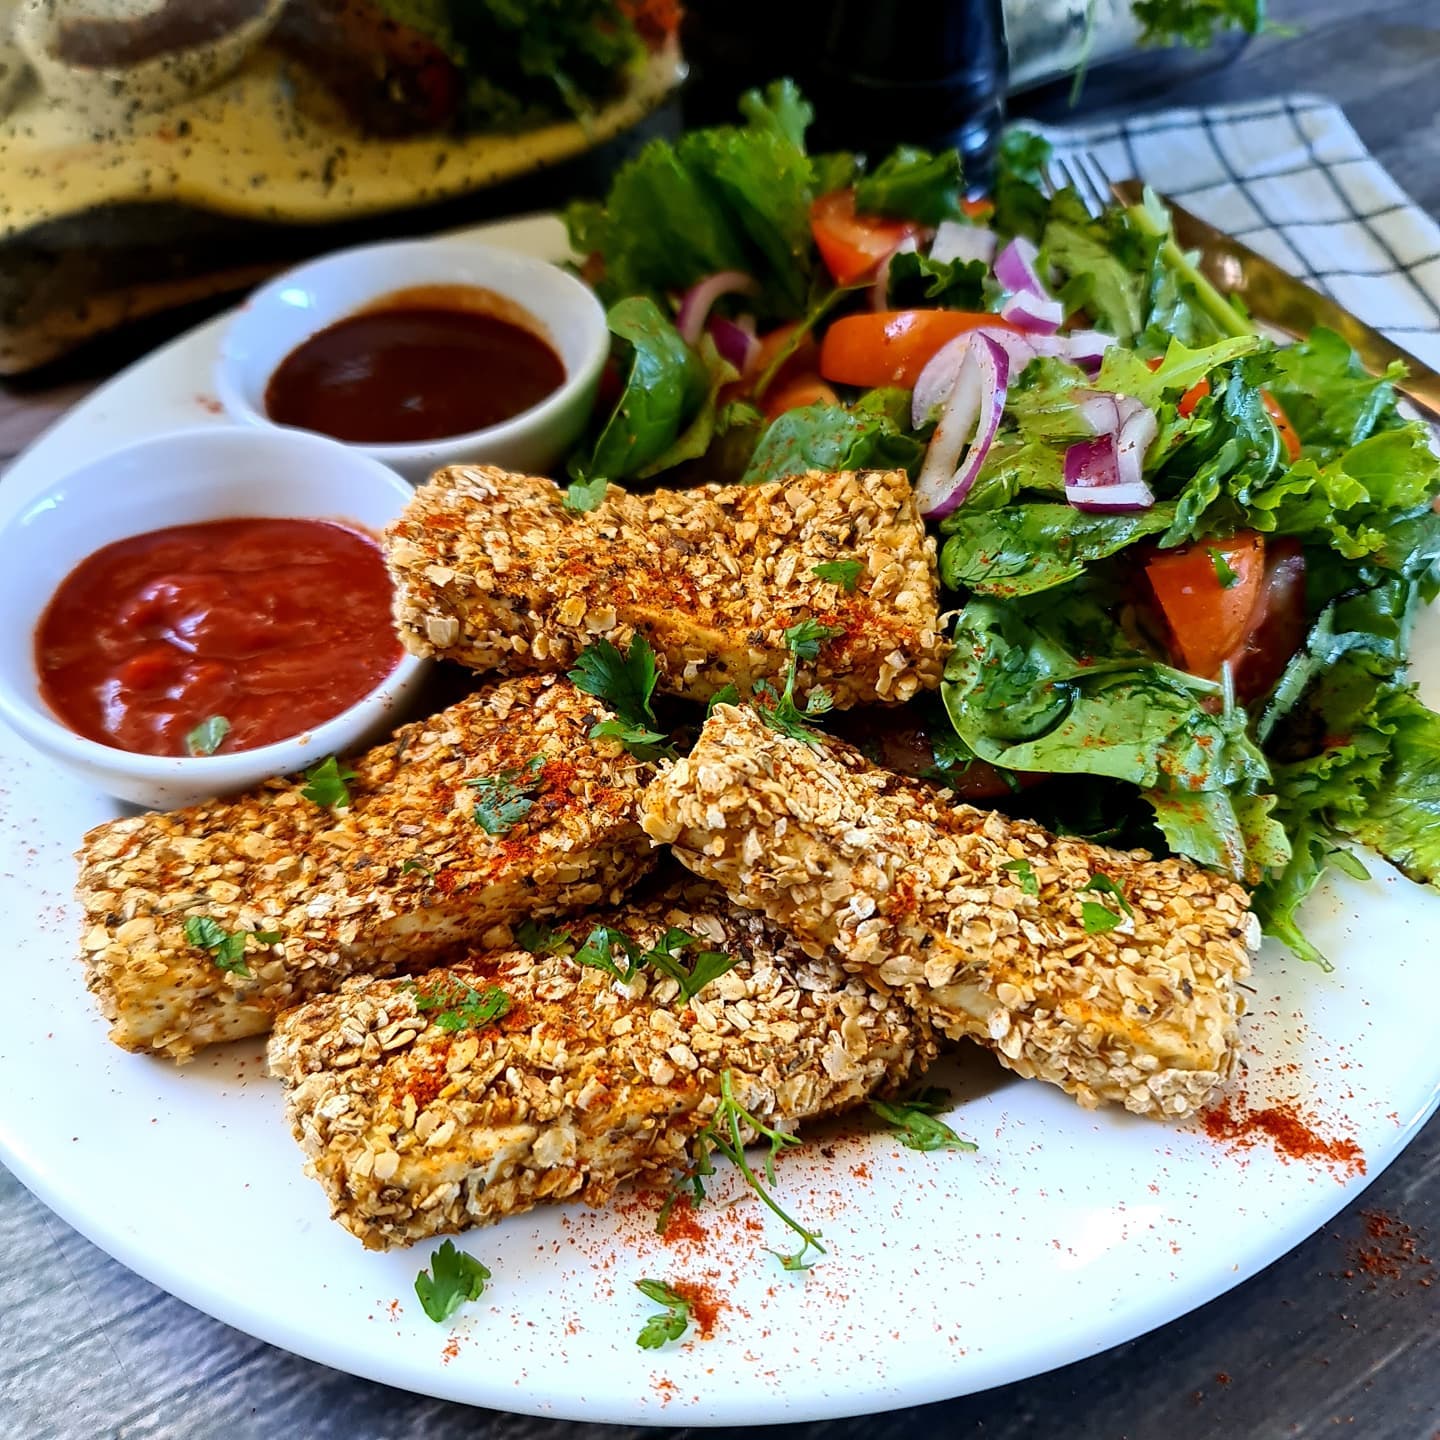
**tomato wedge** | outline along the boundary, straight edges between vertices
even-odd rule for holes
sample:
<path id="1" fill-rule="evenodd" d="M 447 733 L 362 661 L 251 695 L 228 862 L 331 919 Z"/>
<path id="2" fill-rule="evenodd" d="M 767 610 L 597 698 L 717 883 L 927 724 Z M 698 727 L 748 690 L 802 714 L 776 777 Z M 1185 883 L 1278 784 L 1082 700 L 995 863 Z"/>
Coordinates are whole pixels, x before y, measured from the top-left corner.
<path id="1" fill-rule="evenodd" d="M 838 403 L 836 392 L 817 375 L 813 374 L 800 375 L 782 385 L 772 386 L 765 395 L 762 408 L 767 419 L 773 419 L 787 411 L 820 402 L 832 404 Z"/>
<path id="2" fill-rule="evenodd" d="M 1241 704 L 1248 704 L 1270 692 L 1305 639 L 1308 627 L 1305 614 L 1306 574 L 1303 552 L 1297 539 L 1282 537 L 1267 543 L 1263 582 L 1241 643 L 1227 659 L 1231 665 L 1236 697 Z"/>
<path id="3" fill-rule="evenodd" d="M 819 196 L 810 207 L 810 225 L 818 250 L 837 284 L 850 284 L 866 276 L 904 240 L 918 233 L 920 227 L 915 222 L 856 214 L 854 190 L 846 189 Z"/>
<path id="4" fill-rule="evenodd" d="M 1013 330 L 1018 329 L 997 315 L 981 312 L 919 309 L 865 313 L 839 318 L 828 328 L 820 347 L 819 373 L 828 381 L 870 388 L 891 385 L 913 387 L 926 364 L 942 346 L 959 335 L 982 326 Z"/>
<path id="5" fill-rule="evenodd" d="M 1257 604 L 1265 568 L 1265 542 L 1256 532 L 1241 532 L 1227 539 L 1202 541 L 1176 549 L 1157 552 L 1146 565 L 1146 576 L 1169 627 L 1177 660 L 1184 670 L 1206 679 L 1218 678 L 1223 663 L 1242 645 Z"/>

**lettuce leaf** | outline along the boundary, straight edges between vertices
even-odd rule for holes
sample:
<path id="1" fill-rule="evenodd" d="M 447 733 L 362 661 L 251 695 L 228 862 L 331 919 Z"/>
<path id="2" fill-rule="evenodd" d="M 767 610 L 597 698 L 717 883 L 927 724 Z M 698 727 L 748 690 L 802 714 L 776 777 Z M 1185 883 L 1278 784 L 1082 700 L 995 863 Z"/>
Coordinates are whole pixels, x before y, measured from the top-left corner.
<path id="1" fill-rule="evenodd" d="M 961 216 L 962 177 L 958 151 L 950 149 L 935 154 L 915 147 L 900 146 L 872 172 L 858 179 L 854 187 L 856 212 L 914 220 L 930 227 Z"/>
<path id="2" fill-rule="evenodd" d="M 968 502 L 948 517 L 948 538 L 939 557 L 941 580 L 949 588 L 1004 598 L 1029 595 L 1064 584 L 1081 576 L 1087 564 L 1109 556 L 1147 536 L 1167 529 L 1174 519 L 1174 504 L 1158 504 L 1147 511 L 1130 514 L 1089 514 L 1066 504 L 1036 503 L 1000 509 L 972 509 Z"/>
<path id="3" fill-rule="evenodd" d="M 988 267 L 983 261 L 936 261 L 917 252 L 905 252 L 893 256 L 889 269 L 887 301 L 892 308 L 917 308 L 934 307 L 973 311 L 991 310 L 999 292 Z"/>
<path id="4" fill-rule="evenodd" d="M 1276 350 L 1270 360 L 1267 384 L 1310 452 L 1318 452 L 1323 460 L 1366 439 L 1378 430 L 1395 428 L 1403 423 L 1395 403 L 1395 383 L 1403 377 L 1403 365 L 1393 363 L 1382 377 L 1370 375 L 1357 354 L 1339 334 L 1320 326 L 1305 340 Z"/>
<path id="5" fill-rule="evenodd" d="M 870 391 L 853 406 L 820 402 L 780 414 L 765 430 L 743 477 L 743 484 L 757 484 L 810 470 L 839 471 L 867 469 L 903 469 L 913 474 L 923 458 L 925 445 L 909 432 L 909 391 L 888 388 Z"/>
<path id="6" fill-rule="evenodd" d="M 605 203 L 581 202 L 568 207 L 565 217 L 572 245 L 582 253 L 599 253 L 604 267 L 598 290 L 607 302 L 639 293 L 655 297 L 686 288 L 717 270 L 736 269 L 755 275 L 763 287 L 760 309 L 768 319 L 790 319 L 804 311 L 817 272 L 809 224 L 809 208 L 821 179 L 827 187 L 854 167 L 849 157 L 809 157 L 804 148 L 804 133 L 814 113 L 787 79 L 745 96 L 740 103 L 746 124 L 688 131 L 675 141 L 653 140 L 617 172 Z"/>
<path id="7" fill-rule="evenodd" d="M 1005 236 L 1023 235 L 1038 243 L 1044 230 L 1051 205 L 1042 188 L 1052 151 L 1050 143 L 1038 134 L 1015 127 L 1003 135 L 997 148 L 992 194 L 994 206 L 993 223 L 996 230 Z"/>

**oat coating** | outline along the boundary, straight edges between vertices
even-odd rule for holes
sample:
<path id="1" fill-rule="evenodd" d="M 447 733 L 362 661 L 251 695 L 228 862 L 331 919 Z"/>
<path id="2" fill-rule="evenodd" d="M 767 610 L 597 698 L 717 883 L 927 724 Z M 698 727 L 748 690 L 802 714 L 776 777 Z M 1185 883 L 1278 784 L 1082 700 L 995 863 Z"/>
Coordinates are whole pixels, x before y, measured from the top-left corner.
<path id="1" fill-rule="evenodd" d="M 833 946 L 848 966 L 903 995 L 948 1035 L 981 1040 L 1015 1072 L 1059 1084 L 1087 1107 L 1114 1101 L 1137 1113 L 1179 1117 L 1193 1113 L 1233 1067 L 1242 999 L 1237 988 L 1260 937 L 1243 889 L 1194 865 L 1052 836 L 1035 824 L 953 803 L 942 792 L 875 767 L 849 746 L 827 739 L 813 746 L 768 730 L 751 708 L 716 706 L 692 755 L 673 764 L 646 793 L 641 822 L 692 871 L 720 883 L 734 902 L 761 910 L 815 954 Z M 1135 912 L 1106 933 L 1086 933 L 1082 907 L 1088 900 L 1124 914 L 1116 899 L 1085 887 L 1098 874 L 1117 883 Z"/>
<path id="2" fill-rule="evenodd" d="M 687 1146 L 717 1108 L 721 1071 L 731 1070 L 737 1101 L 774 1129 L 841 1110 L 901 1084 L 936 1054 L 930 1028 L 897 1000 L 847 974 L 834 957 L 810 958 L 761 917 L 733 909 L 717 889 L 687 877 L 652 899 L 566 926 L 583 938 L 589 926 L 605 922 L 647 946 L 672 924 L 738 958 L 738 963 L 686 1003 L 674 980 L 647 969 L 628 985 L 564 956 L 500 949 L 413 981 L 357 979 L 280 1017 L 269 1043 L 270 1070 L 286 1084 L 288 1117 L 311 1174 L 327 1193 L 334 1217 L 371 1249 L 384 1249 L 498 1220 L 546 1201 L 574 1199 L 601 1205 L 628 1179 L 665 1178 L 687 1165 Z M 512 1006 L 498 1022 L 449 1032 L 416 1003 L 457 982 L 505 989 Z"/>
<path id="3" fill-rule="evenodd" d="M 87 979 L 119 1045 L 186 1060 L 202 1045 L 267 1032 L 275 1013 L 356 973 L 386 973 L 431 963 L 448 945 L 478 941 L 522 916 L 561 913 L 615 903 L 655 862 L 637 820 L 638 796 L 653 772 L 610 740 L 591 740 L 588 731 L 610 712 L 565 680 L 551 677 L 506 681 L 397 732 L 391 740 L 352 760 L 351 807 L 329 811 L 301 796 L 303 780 L 278 780 L 246 795 L 167 813 L 112 820 L 88 832 L 79 856 Z M 529 811 L 501 835 L 487 834 L 473 816 L 479 792 L 466 782 L 515 772 L 531 783 Z M 280 932 L 275 945 L 246 941 L 245 974 L 223 969 L 185 936 L 185 921 L 192 916 L 211 917 L 223 931 Z"/>
<path id="4" fill-rule="evenodd" d="M 716 486 L 633 496 L 614 484 L 591 513 L 568 512 L 554 483 L 486 467 L 453 467 L 431 477 L 387 531 L 386 550 L 397 589 L 396 618 L 404 644 L 417 654 L 443 656 L 482 671 L 513 673 L 564 670 L 598 636 L 624 646 L 640 631 L 657 652 L 661 690 L 703 701 L 730 682 L 746 697 L 757 680 L 779 681 L 790 659 L 783 632 L 798 621 L 815 619 L 839 632 L 799 674 L 799 692 L 821 683 L 841 708 L 869 702 L 899 703 L 940 684 L 946 652 L 939 625 L 935 542 L 924 530 L 909 480 L 902 472 L 808 473 L 759 486 Z M 863 567 L 853 593 L 814 574 L 816 564 L 857 560 Z"/>

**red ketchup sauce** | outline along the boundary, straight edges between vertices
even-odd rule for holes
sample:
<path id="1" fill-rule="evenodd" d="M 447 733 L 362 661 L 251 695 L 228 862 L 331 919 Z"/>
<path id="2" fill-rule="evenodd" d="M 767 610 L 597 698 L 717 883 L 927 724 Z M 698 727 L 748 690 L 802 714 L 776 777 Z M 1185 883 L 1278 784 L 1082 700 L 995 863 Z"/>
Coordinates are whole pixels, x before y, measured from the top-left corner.
<path id="1" fill-rule="evenodd" d="M 34 638 L 42 695 L 55 714 L 78 735 L 121 749 L 155 755 L 190 755 L 187 737 L 210 721 L 201 754 L 251 749 L 304 733 L 362 698 L 396 667 L 403 653 L 391 620 L 392 586 L 377 542 L 364 534 L 324 520 L 230 519 L 151 532 L 110 544 L 87 558 L 64 580 L 43 615 Z M 213 751 L 211 747 L 222 717 L 229 727 Z"/>

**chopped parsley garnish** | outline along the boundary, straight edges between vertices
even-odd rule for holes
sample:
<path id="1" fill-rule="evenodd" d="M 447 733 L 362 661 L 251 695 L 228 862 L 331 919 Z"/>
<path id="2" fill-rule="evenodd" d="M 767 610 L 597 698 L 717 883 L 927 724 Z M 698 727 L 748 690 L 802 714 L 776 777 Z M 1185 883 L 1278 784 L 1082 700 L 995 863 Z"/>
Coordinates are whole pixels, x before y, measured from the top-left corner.
<path id="1" fill-rule="evenodd" d="M 434 871 L 420 860 L 413 858 L 403 861 L 400 873 L 403 875 L 413 873 L 421 873 L 429 877 L 433 877 Z"/>
<path id="2" fill-rule="evenodd" d="M 647 1349 L 656 1349 L 683 1336 L 690 1323 L 691 1303 L 662 1281 L 643 1279 L 635 1282 L 636 1288 L 650 1300 L 663 1307 L 662 1311 L 649 1317 L 636 1338 L 637 1346 Z"/>
<path id="3" fill-rule="evenodd" d="M 446 1239 L 432 1255 L 430 1270 L 421 1270 L 414 1282 L 415 1291 L 427 1316 L 436 1323 L 444 1323 L 464 1302 L 478 1300 L 483 1294 L 486 1282 L 493 1278 L 490 1270 L 468 1253 L 457 1249 L 451 1240 Z"/>
<path id="4" fill-rule="evenodd" d="M 860 577 L 866 568 L 863 562 L 856 560 L 842 560 L 821 563 L 813 567 L 812 573 L 821 580 L 838 585 L 849 594 L 856 590 Z"/>
<path id="5" fill-rule="evenodd" d="M 798 1137 L 771 1129 L 737 1102 L 734 1096 L 732 1070 L 722 1070 L 720 1104 L 704 1129 L 694 1138 L 691 1167 L 661 1211 L 657 1228 L 663 1233 L 669 1212 L 683 1187 L 688 1184 L 695 1204 L 706 1199 L 704 1180 L 715 1173 L 711 1157 L 717 1151 L 733 1163 L 762 1203 L 802 1240 L 801 1248 L 792 1255 L 772 1250 L 785 1269 L 794 1271 L 810 1269 L 805 1258 L 812 1249 L 818 1256 L 826 1254 L 818 1233 L 811 1231 L 781 1208 L 751 1167 L 746 1155 L 743 1133 L 746 1129 L 770 1145 L 763 1164 L 766 1184 L 775 1185 L 774 1159 L 783 1148 L 800 1144 Z"/>
<path id="6" fill-rule="evenodd" d="M 575 480 L 567 488 L 562 502 L 565 509 L 580 513 L 592 511 L 598 507 L 608 488 L 608 478 L 602 476 L 588 481 Z"/>
<path id="7" fill-rule="evenodd" d="M 707 718 L 718 705 L 739 705 L 740 697 L 738 689 L 733 682 L 727 682 L 710 699 L 707 706 Z"/>
<path id="8" fill-rule="evenodd" d="M 975 1143 L 962 1139 L 948 1124 L 934 1117 L 949 1103 L 949 1093 L 941 1089 L 927 1088 L 904 1100 L 870 1102 L 870 1109 L 896 1131 L 902 1145 L 919 1151 L 956 1150 L 973 1152 L 978 1148 Z"/>
<path id="9" fill-rule="evenodd" d="M 1094 873 L 1082 889 L 1086 891 L 1107 894 L 1114 897 L 1126 915 L 1134 917 L 1134 910 L 1124 893 L 1122 887 L 1102 872 Z"/>
<path id="10" fill-rule="evenodd" d="M 1368 869 L 1352 851 L 1336 846 L 1327 851 L 1327 863 L 1351 878 L 1362 881 L 1369 881 L 1372 877 Z"/>
<path id="11" fill-rule="evenodd" d="M 686 1001 L 693 1000 L 704 987 L 734 967 L 738 959 L 725 952 L 706 948 L 703 940 L 677 927 L 670 927 L 651 948 L 644 948 L 619 931 L 607 926 L 599 926 L 592 930 L 573 958 L 577 964 L 602 971 L 624 984 L 632 982 L 646 965 L 675 980 Z M 695 951 L 695 957 L 688 969 L 681 957 L 688 951 Z"/>
<path id="12" fill-rule="evenodd" d="M 569 954 L 574 948 L 574 939 L 570 931 L 558 931 L 532 919 L 526 919 L 515 930 L 516 945 L 534 955 L 553 954 Z"/>
<path id="13" fill-rule="evenodd" d="M 417 1011 L 431 1015 L 431 1022 L 443 1031 L 451 1032 L 482 1027 L 504 1016 L 511 1009 L 511 997 L 498 986 L 490 986 L 481 991 L 452 976 L 447 976 L 431 991 L 421 991 L 413 982 L 409 982 Z"/>
<path id="14" fill-rule="evenodd" d="M 779 733 L 813 746 L 819 743 L 809 721 L 834 709 L 833 697 L 822 686 L 811 689 L 803 710 L 795 703 L 796 663 L 793 658 L 788 669 L 784 691 L 777 693 L 773 686 L 763 680 L 756 688 L 755 710 L 765 725 Z"/>
<path id="15" fill-rule="evenodd" d="M 1038 878 L 1030 862 L 1024 858 L 1006 862 L 1002 868 L 1015 874 L 1016 883 L 1025 894 L 1032 896 L 1038 895 L 1040 888 Z"/>
<path id="16" fill-rule="evenodd" d="M 527 765 L 502 771 L 497 775 L 468 780 L 465 784 L 478 792 L 473 812 L 474 821 L 489 835 L 498 836 L 505 833 L 528 814 L 534 803 L 533 794 L 540 784 L 539 773 L 545 762 L 544 755 L 536 755 Z"/>
<path id="17" fill-rule="evenodd" d="M 1214 568 L 1217 581 L 1222 589 L 1231 589 L 1238 583 L 1239 576 L 1229 563 L 1225 556 L 1218 548 L 1210 547 L 1209 552 Z"/>
<path id="18" fill-rule="evenodd" d="M 184 933 L 188 942 L 195 947 L 208 951 L 219 969 L 248 978 L 252 975 L 244 959 L 247 938 L 254 938 L 258 944 L 267 946 L 279 943 L 283 937 L 280 932 L 265 930 L 228 932 L 211 916 L 189 916 L 184 923 Z"/>
<path id="19" fill-rule="evenodd" d="M 1082 904 L 1082 923 L 1084 931 L 1088 934 L 1105 933 L 1115 929 L 1122 923 L 1123 917 L 1104 905 L 1085 900 Z"/>
<path id="20" fill-rule="evenodd" d="M 324 808 L 349 807 L 351 800 L 347 782 L 357 777 L 355 772 L 341 765 L 336 756 L 331 756 L 305 772 L 306 783 L 301 792 L 303 797 Z"/>
<path id="21" fill-rule="evenodd" d="M 821 647 L 825 642 L 844 633 L 841 627 L 828 626 L 821 622 L 811 619 L 790 626 L 784 632 L 786 646 L 797 659 L 812 660 L 818 658 Z"/>
<path id="22" fill-rule="evenodd" d="M 186 751 L 191 757 L 209 756 L 215 754 L 232 728 L 227 717 L 216 715 L 207 718 L 188 733 L 185 738 Z"/>
<path id="23" fill-rule="evenodd" d="M 598 722 L 590 732 L 591 738 L 614 737 L 639 758 L 650 759 L 668 751 L 665 732 L 660 731 L 651 704 L 657 681 L 655 653 L 644 636 L 636 633 L 624 655 L 609 639 L 601 638 L 587 646 L 568 675 L 577 688 L 605 702 L 618 718 Z"/>

